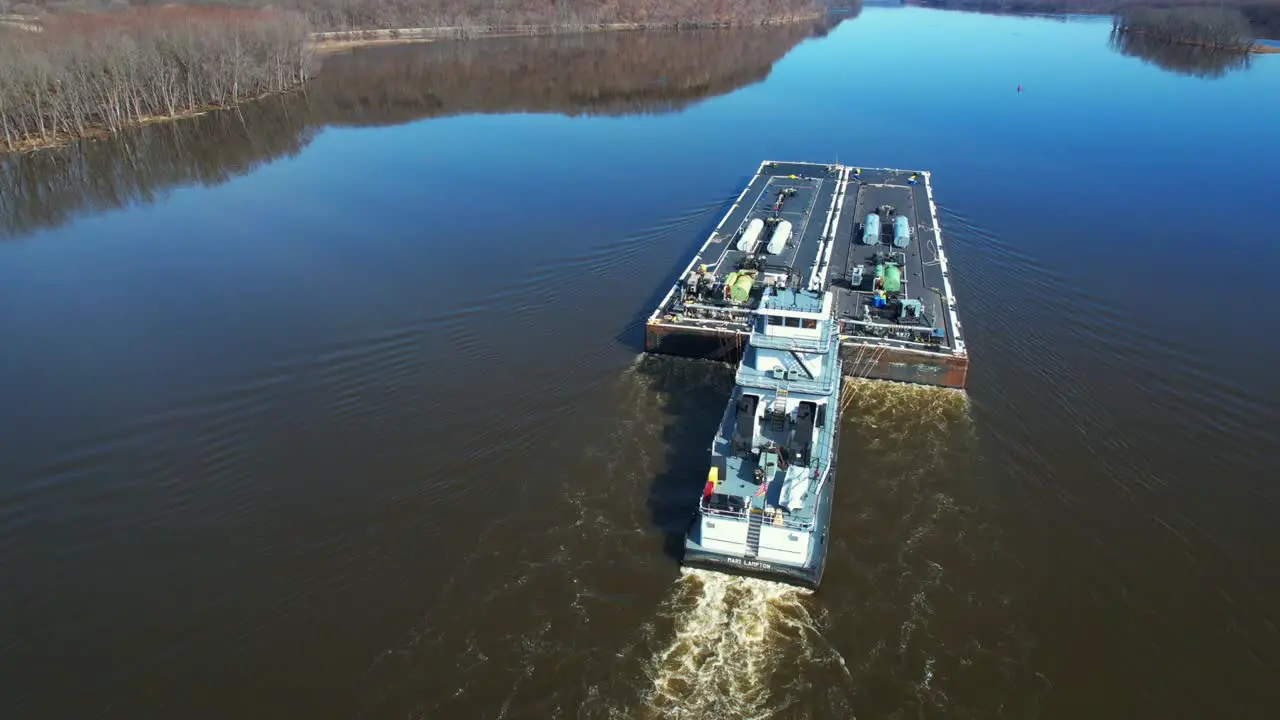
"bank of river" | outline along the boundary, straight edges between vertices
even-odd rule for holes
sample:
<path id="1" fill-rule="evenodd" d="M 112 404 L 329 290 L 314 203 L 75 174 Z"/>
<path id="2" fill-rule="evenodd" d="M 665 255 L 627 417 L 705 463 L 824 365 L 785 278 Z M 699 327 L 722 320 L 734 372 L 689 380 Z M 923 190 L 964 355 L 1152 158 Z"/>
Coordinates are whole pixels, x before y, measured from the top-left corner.
<path id="1" fill-rule="evenodd" d="M 1280 45 L 1270 44 L 1265 41 L 1255 41 L 1246 48 L 1238 47 L 1224 47 L 1191 39 L 1156 39 L 1143 29 L 1128 28 L 1117 31 L 1121 34 L 1140 37 L 1147 39 L 1152 43 L 1160 43 L 1171 46 L 1182 46 L 1200 49 L 1215 53 L 1256 54 L 1270 54 L 1280 52 Z"/>
<path id="2" fill-rule="evenodd" d="M 764 19 L 750 24 L 722 22 L 643 23 L 595 23 L 556 25 L 460 26 L 417 28 L 377 29 L 317 32 L 310 35 L 313 46 L 321 53 L 355 48 L 447 39 L 458 40 L 503 37 L 517 37 L 605 32 L 618 32 L 727 29 L 738 27 L 756 27 L 817 21 L 822 18 L 821 13 L 797 16 Z"/>
<path id="3" fill-rule="evenodd" d="M 656 32 L 672 30 L 690 31 L 715 29 L 722 30 L 745 25 L 741 23 L 692 21 L 679 23 L 581 23 L 558 25 L 517 25 L 483 26 L 475 25 L 319 32 L 309 34 L 304 52 L 317 57 L 362 47 L 398 45 L 447 39 L 460 41 L 491 38 L 578 34 L 606 32 Z M 59 129 L 48 130 L 41 124 L 39 133 L 11 136 L 6 125 L 4 134 L 0 136 L 0 154 L 7 152 L 29 152 L 61 147 L 78 140 L 101 139 L 121 130 L 160 122 L 177 121 L 201 115 L 210 111 L 231 108 L 260 100 L 268 95 L 285 94 L 299 90 L 306 83 L 299 83 L 283 89 L 239 98 L 234 101 L 196 104 L 173 113 L 136 115 L 115 122 L 110 126 L 90 122 L 73 132 Z M 744 26 L 759 27 L 816 22 L 822 18 L 821 13 L 763 19 Z M 121 87 L 116 92 L 128 96 L 138 93 L 137 87 Z M 21 32 L 40 32 L 40 25 L 26 24 Z M 301 62 L 305 66 L 309 61 L 304 58 Z"/>

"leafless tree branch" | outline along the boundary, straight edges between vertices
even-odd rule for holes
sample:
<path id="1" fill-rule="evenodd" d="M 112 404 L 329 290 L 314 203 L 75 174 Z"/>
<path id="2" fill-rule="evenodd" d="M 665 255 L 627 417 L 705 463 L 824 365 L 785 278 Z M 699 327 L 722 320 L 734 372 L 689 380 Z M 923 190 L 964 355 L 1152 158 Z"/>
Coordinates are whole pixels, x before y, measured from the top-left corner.
<path id="1" fill-rule="evenodd" d="M 7 149 L 116 130 L 157 118 L 177 116 L 290 89 L 302 83 L 312 71 L 308 21 L 297 13 L 221 7 L 166 6 L 151 8 L 140 7 L 107 13 L 79 13 L 47 17 L 41 33 L 11 33 L 0 46 L 0 134 Z"/>

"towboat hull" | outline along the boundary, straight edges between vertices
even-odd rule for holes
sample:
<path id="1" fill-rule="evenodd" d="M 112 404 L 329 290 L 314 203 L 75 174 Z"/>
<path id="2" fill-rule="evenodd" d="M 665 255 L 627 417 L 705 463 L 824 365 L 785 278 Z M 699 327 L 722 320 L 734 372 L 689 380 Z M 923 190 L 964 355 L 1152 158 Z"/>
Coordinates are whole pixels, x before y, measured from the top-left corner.
<path id="1" fill-rule="evenodd" d="M 681 565 L 728 574 L 752 577 L 816 590 L 820 584 L 825 570 L 827 551 L 827 539 L 824 531 L 820 536 L 810 563 L 804 566 L 795 566 L 730 555 L 704 550 L 687 538 Z"/>

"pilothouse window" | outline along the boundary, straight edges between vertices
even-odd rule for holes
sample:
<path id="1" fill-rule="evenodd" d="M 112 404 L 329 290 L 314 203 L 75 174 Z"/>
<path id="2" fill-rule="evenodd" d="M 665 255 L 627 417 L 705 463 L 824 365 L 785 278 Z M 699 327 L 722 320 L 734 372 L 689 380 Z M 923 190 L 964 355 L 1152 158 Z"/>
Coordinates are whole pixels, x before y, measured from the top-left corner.
<path id="1" fill-rule="evenodd" d="M 793 317 L 786 317 L 786 326 L 789 327 L 796 328 L 800 327 L 800 319 Z"/>
<path id="2" fill-rule="evenodd" d="M 779 326 L 783 325 L 784 318 L 779 316 L 774 316 L 770 315 L 768 318 L 768 324 L 771 325 Z"/>
<path id="3" fill-rule="evenodd" d="M 802 319 L 802 327 L 805 329 L 817 329 L 817 319 Z"/>

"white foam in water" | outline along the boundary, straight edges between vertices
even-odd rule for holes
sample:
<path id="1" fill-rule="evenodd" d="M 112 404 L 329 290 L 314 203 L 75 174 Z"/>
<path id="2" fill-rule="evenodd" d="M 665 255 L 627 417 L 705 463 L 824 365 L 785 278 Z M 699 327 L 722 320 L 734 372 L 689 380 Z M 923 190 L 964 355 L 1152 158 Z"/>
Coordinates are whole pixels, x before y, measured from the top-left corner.
<path id="1" fill-rule="evenodd" d="M 652 683 L 642 710 L 626 713 L 626 717 L 729 718 L 766 718 L 789 701 L 771 696 L 771 679 L 781 660 L 811 657 L 819 627 L 803 599 L 813 592 L 778 583 L 699 570 L 683 569 L 673 597 L 665 602 L 659 611 L 674 623 L 674 637 L 647 662 L 646 671 Z"/>
<path id="2" fill-rule="evenodd" d="M 917 582 L 906 584 L 910 594 L 898 600 L 909 607 L 909 618 L 898 627 L 886 627 L 869 649 L 861 650 L 852 670 L 827 637 L 828 612 L 811 591 L 783 584 L 701 570 L 685 569 L 651 621 L 644 624 L 649 650 L 636 694 L 604 711 L 613 720 L 640 718 L 714 719 L 739 718 L 758 720 L 777 717 L 853 717 L 850 701 L 869 674 L 881 673 L 884 663 L 900 664 L 912 641 L 931 620 L 930 593 L 941 582 L 942 566 L 926 557 L 924 573 L 918 567 L 885 569 L 891 574 L 910 572 Z M 972 431 L 967 394 L 951 390 L 853 379 L 844 384 L 845 422 L 857 428 L 862 447 L 855 443 L 854 450 L 872 454 L 881 482 L 875 497 L 919 497 L 908 517 L 888 519 L 886 528 L 908 552 L 927 537 L 943 515 L 957 511 L 951 498 L 929 484 L 941 466 L 968 446 Z M 929 656 L 920 674 L 907 681 L 935 707 L 948 700 L 934 677 L 933 659 Z M 634 402 L 639 408 L 657 397 L 649 383 L 636 383 Z M 901 645 L 878 660 L 883 649 Z"/>

